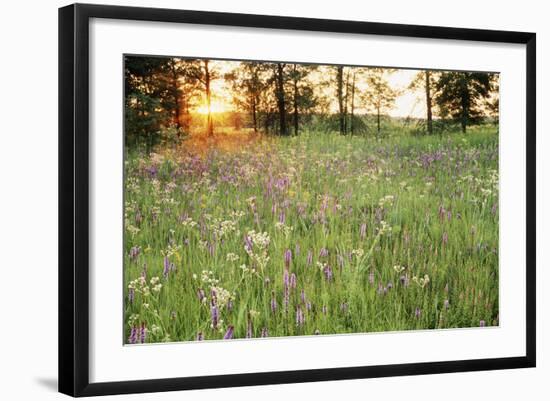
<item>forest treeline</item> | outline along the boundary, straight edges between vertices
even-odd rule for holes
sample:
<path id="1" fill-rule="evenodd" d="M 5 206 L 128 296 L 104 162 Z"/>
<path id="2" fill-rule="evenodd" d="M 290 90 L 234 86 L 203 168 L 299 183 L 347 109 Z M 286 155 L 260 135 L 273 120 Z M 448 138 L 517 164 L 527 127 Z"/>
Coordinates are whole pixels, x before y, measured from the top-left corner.
<path id="1" fill-rule="evenodd" d="M 334 66 L 265 62 L 226 62 L 231 68 L 220 68 L 220 60 L 125 56 L 125 135 L 127 145 L 140 144 L 154 145 L 163 131 L 178 140 L 193 130 L 212 136 L 216 127 L 211 106 L 214 95 L 229 98 L 234 108 L 229 119 L 235 127 L 276 135 L 298 135 L 305 125 L 321 122 L 343 135 L 364 134 L 369 123 L 372 132 L 380 137 L 382 128 L 381 122 L 403 91 L 422 91 L 426 112 L 422 124 L 424 133 L 430 135 L 436 131 L 434 122 L 449 121 L 460 125 L 462 131 L 466 132 L 468 126 L 488 118 L 498 119 L 498 75 L 493 73 L 419 70 L 406 88 L 393 88 L 389 80 L 395 69 L 387 68 Z M 217 94 L 213 88 L 216 80 L 224 80 L 229 93 Z M 199 115 L 196 111 L 200 106 L 206 111 Z"/>

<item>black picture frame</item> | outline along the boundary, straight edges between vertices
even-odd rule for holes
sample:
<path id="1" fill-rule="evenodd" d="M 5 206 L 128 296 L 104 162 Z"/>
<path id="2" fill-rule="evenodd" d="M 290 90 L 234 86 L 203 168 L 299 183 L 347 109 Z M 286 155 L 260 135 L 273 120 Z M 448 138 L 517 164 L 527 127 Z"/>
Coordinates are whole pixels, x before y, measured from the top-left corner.
<path id="1" fill-rule="evenodd" d="M 536 267 L 536 183 L 535 179 L 536 153 L 536 34 L 531 33 L 363 22 L 257 15 L 98 5 L 74 4 L 59 9 L 59 343 L 59 391 L 72 396 L 86 396 L 227 387 L 412 375 L 535 367 L 536 361 L 535 271 Z M 515 357 L 388 365 L 222 375 L 95 383 L 89 381 L 89 216 L 89 87 L 89 22 L 91 18 L 150 21 L 329 32 L 522 44 L 526 45 L 526 174 L 526 352 L 524 356 Z"/>

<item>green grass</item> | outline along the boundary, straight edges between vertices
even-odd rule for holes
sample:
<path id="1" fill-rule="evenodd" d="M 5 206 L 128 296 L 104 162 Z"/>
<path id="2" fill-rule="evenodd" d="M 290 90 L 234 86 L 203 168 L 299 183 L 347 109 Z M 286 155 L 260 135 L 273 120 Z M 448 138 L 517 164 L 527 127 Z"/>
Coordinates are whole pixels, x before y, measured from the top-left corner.
<path id="1" fill-rule="evenodd" d="M 234 326 L 234 338 L 245 338 L 248 327 L 257 338 L 265 327 L 270 336 L 284 336 L 466 327 L 498 325 L 498 133 L 488 126 L 460 134 L 426 137 L 400 136 L 398 132 L 380 139 L 307 132 L 297 137 L 260 139 L 234 152 L 213 149 L 196 156 L 193 152 L 166 150 L 148 156 L 130 151 L 126 163 L 124 260 L 126 341 L 138 341 L 141 326 L 147 331 L 146 342 L 195 340 L 199 332 L 207 339 L 222 339 L 229 325 Z M 293 252 L 287 274 L 296 276 L 296 288 L 288 288 L 288 309 L 284 308 L 285 250 Z M 245 251 L 245 235 L 265 232 L 270 242 L 263 248 L 258 237 L 251 251 Z M 213 329 L 211 316 L 213 303 L 218 306 L 221 321 Z M 174 267 L 163 275 L 165 258 Z M 323 269 L 330 265 L 333 279 L 328 280 Z M 297 310 L 303 313 L 305 322 L 297 324 Z M 129 285 L 134 288 L 134 301 L 129 300 Z M 202 303 L 198 296 L 199 288 L 207 295 Z M 277 311 L 271 312 L 272 297 L 277 302 Z M 215 286 L 215 302 L 211 295 L 211 286 Z M 319 256 L 322 249 L 328 250 L 328 256 Z M 312 263 L 308 264 L 308 252 L 312 252 Z M 131 258 L 131 248 L 140 250 Z M 361 236 L 361 225 L 367 226 Z M 239 257 L 233 262 L 231 253 Z"/>

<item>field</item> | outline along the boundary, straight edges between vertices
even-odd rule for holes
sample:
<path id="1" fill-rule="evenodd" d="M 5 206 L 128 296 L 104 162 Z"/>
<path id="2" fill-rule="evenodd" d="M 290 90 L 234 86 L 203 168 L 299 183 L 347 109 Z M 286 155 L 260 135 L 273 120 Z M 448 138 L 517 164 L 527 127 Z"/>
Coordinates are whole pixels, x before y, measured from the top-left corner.
<path id="1" fill-rule="evenodd" d="M 204 340 L 474 327 L 498 325 L 498 136 L 496 127 L 488 125 L 442 136 L 390 136 L 383 139 L 306 131 L 297 136 L 279 137 L 249 134 L 211 146 L 189 138 L 176 148 L 168 146 L 149 154 L 135 150 L 127 152 L 125 167 L 125 228 L 124 251 L 125 343 Z"/>

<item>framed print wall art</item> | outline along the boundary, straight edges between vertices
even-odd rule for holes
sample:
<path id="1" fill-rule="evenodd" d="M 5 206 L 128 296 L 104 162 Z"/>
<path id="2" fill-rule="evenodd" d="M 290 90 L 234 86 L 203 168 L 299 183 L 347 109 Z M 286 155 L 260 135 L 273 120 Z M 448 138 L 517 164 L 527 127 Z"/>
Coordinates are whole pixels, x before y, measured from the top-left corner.
<path id="1" fill-rule="evenodd" d="M 81 396 L 530 367 L 535 366 L 535 34 L 528 33 L 80 4 L 59 9 L 59 390 L 65 394 Z"/>

